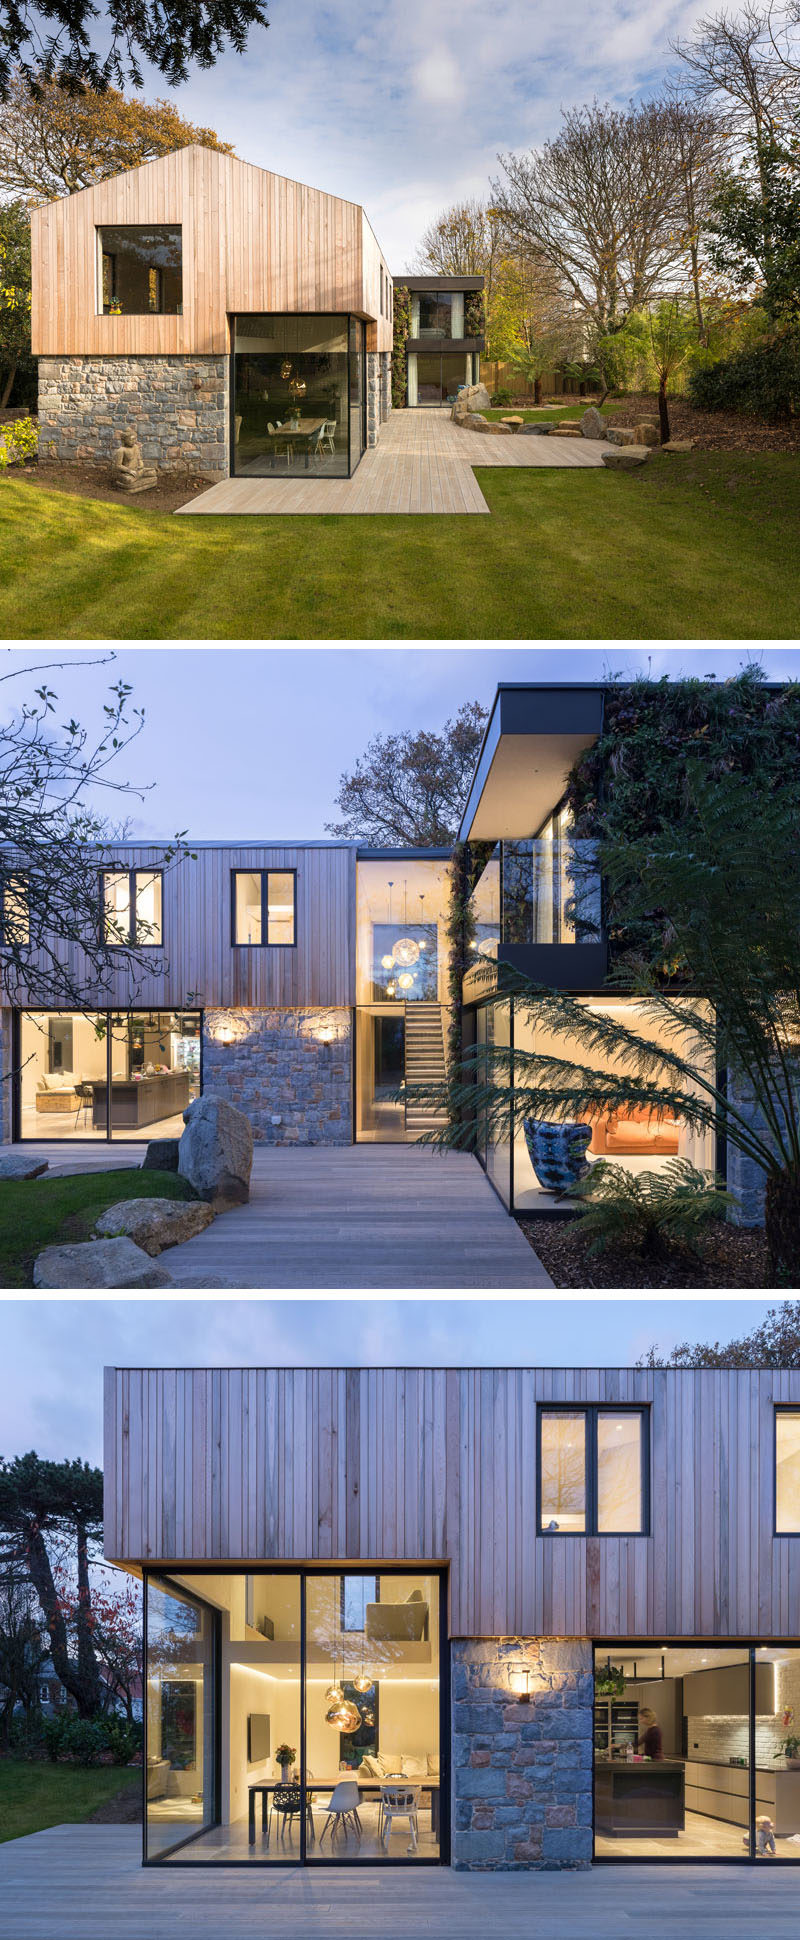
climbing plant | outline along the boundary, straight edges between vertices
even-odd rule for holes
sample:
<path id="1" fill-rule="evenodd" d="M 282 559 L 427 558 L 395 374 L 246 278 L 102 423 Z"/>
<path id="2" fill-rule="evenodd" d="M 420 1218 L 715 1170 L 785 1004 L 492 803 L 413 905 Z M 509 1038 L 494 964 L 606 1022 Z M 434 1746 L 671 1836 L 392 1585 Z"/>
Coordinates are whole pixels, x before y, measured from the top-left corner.
<path id="1" fill-rule="evenodd" d="M 403 408 L 406 403 L 406 346 L 410 331 L 410 295 L 407 289 L 395 284 L 393 298 L 393 345 L 391 359 L 391 384 L 393 409 Z"/>

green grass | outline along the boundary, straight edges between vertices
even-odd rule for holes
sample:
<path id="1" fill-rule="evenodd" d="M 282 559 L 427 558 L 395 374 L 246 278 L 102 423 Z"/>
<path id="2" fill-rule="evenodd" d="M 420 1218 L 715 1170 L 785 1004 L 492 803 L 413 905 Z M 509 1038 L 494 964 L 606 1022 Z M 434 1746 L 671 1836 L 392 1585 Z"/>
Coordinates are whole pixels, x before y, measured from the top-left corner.
<path id="1" fill-rule="evenodd" d="M 30 1286 L 35 1257 L 47 1246 L 89 1240 L 98 1216 L 110 1205 L 129 1198 L 156 1197 L 183 1199 L 195 1196 L 188 1184 L 176 1174 L 140 1169 L 108 1171 L 22 1181 L 0 1180 L 0 1287 Z"/>
<path id="2" fill-rule="evenodd" d="M 22 1837 L 54 1825 L 83 1822 L 100 1806 L 122 1791 L 141 1786 L 141 1770 L 116 1767 L 84 1768 L 71 1765 L 3 1758 L 0 1762 L 0 1843 Z"/>
<path id="3" fill-rule="evenodd" d="M 478 469 L 491 517 L 330 516 L 178 518 L 47 491 L 7 479 L 0 484 L 0 636 L 17 639 L 349 639 L 795 638 L 800 626 L 800 584 L 793 570 L 800 513 L 800 465 L 792 454 L 697 452 L 682 458 L 656 452 L 634 476 L 599 469 Z"/>
<path id="4" fill-rule="evenodd" d="M 536 409 L 511 405 L 487 409 L 480 414 L 490 419 L 501 419 L 510 415 L 520 416 L 525 422 L 554 422 L 570 419 L 580 419 L 589 407 L 590 400 L 584 399 L 568 405 L 546 407 L 540 407 Z M 609 399 L 601 406 L 593 407 L 600 409 L 602 415 L 611 415 L 620 410 L 620 398 Z"/>

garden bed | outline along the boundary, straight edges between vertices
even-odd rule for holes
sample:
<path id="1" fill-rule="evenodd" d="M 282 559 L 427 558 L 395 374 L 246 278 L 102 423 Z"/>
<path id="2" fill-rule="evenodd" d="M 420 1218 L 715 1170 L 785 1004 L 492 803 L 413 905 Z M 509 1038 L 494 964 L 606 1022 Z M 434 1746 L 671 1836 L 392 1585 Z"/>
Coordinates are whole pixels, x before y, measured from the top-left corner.
<path id="1" fill-rule="evenodd" d="M 782 451 L 800 454 L 800 419 L 793 423 L 773 423 L 739 413 L 702 411 L 694 408 L 687 398 L 677 397 L 668 399 L 671 436 L 679 440 L 693 438 L 698 449 L 722 451 Z M 603 412 L 611 425 L 634 425 L 643 418 L 658 418 L 658 401 L 655 395 L 638 394 L 620 399 L 608 399 Z"/>
<path id="2" fill-rule="evenodd" d="M 763 1229 L 741 1229 L 722 1222 L 711 1222 L 698 1248 L 699 1258 L 694 1258 L 685 1250 L 674 1249 L 664 1259 L 646 1260 L 623 1248 L 589 1257 L 585 1243 L 574 1236 L 574 1220 L 518 1216 L 518 1224 L 558 1289 L 704 1289 L 733 1289 L 762 1290 L 775 1284 L 771 1278 Z"/>
<path id="3" fill-rule="evenodd" d="M 163 474 L 154 488 L 133 495 L 117 489 L 103 470 L 72 464 L 59 464 L 52 462 L 36 460 L 13 468 L 13 480 L 86 499 L 94 499 L 127 509 L 132 508 L 161 512 L 172 512 L 208 489 L 213 479 L 182 474 Z"/>

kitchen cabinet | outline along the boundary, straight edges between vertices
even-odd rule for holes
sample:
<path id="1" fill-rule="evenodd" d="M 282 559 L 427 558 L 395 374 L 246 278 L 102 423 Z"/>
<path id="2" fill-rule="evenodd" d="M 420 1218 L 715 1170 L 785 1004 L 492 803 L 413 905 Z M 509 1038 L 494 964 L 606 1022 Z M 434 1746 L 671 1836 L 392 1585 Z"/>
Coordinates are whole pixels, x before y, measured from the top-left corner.
<path id="1" fill-rule="evenodd" d="M 685 1766 L 685 1809 L 747 1828 L 749 1816 L 749 1772 L 745 1768 L 688 1759 Z M 777 1837 L 787 1837 L 800 1831 L 800 1772 L 780 1767 L 772 1771 L 758 1767 L 756 1771 L 756 1816 L 766 1815 L 772 1818 Z"/>
<path id="2" fill-rule="evenodd" d="M 749 1715 L 749 1665 L 744 1664 L 724 1666 L 691 1673 L 683 1679 L 683 1710 L 686 1717 L 722 1716 L 735 1717 Z M 756 1664 L 756 1714 L 774 1716 L 776 1709 L 776 1687 L 775 1666 L 771 1663 Z"/>

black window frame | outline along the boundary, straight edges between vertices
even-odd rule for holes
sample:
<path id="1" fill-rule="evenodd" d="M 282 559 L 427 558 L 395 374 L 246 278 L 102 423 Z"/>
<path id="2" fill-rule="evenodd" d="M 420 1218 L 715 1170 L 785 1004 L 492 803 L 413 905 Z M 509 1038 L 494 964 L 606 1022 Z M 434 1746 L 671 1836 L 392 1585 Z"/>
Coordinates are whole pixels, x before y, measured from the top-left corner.
<path id="1" fill-rule="evenodd" d="M 178 274 L 180 281 L 180 300 L 176 310 L 167 310 L 163 307 L 164 289 L 163 266 L 153 262 L 147 265 L 148 280 L 151 271 L 156 273 L 157 306 L 148 303 L 145 309 L 124 311 L 125 316 L 183 315 L 184 279 L 183 222 L 123 223 L 106 222 L 95 223 L 95 235 L 98 260 L 98 314 L 105 316 L 121 313 L 113 307 L 119 303 L 119 274 L 118 267 L 119 247 L 106 248 L 105 238 L 108 233 L 116 231 L 140 231 L 147 234 L 163 231 L 178 238 L 180 255 Z M 109 266 L 108 304 L 106 301 L 105 271 L 106 262 Z"/>
<path id="2" fill-rule="evenodd" d="M 101 941 L 103 948 L 111 950 L 151 949 L 164 950 L 164 869 L 159 866 L 151 868 L 135 866 L 129 868 L 108 866 L 100 870 L 100 923 Z M 136 934 L 137 911 L 136 904 L 136 878 L 142 876 L 152 881 L 158 876 L 161 887 L 161 918 L 160 935 L 158 939 L 138 938 Z M 129 933 L 127 938 L 112 938 L 107 935 L 107 917 L 105 899 L 106 878 L 123 876 L 128 874 L 129 916 Z"/>
<path id="3" fill-rule="evenodd" d="M 605 1540 L 629 1537 L 649 1538 L 651 1533 L 651 1407 L 649 1403 L 611 1402 L 542 1402 L 537 1403 L 536 1459 L 536 1537 L 554 1540 L 585 1540 L 590 1537 Z M 632 1413 L 641 1419 L 640 1449 L 641 1465 L 641 1527 L 637 1529 L 602 1531 L 598 1529 L 598 1450 L 597 1429 L 599 1415 L 617 1416 Z M 544 1416 L 583 1416 L 585 1424 L 585 1505 L 583 1530 L 550 1530 L 542 1526 L 542 1424 Z"/>
<path id="4" fill-rule="evenodd" d="M 773 1538 L 780 1540 L 796 1540 L 800 1535 L 800 1523 L 795 1530 L 778 1529 L 778 1483 L 777 1460 L 777 1434 L 778 1416 L 782 1414 L 796 1415 L 800 1420 L 800 1403 L 783 1402 L 773 1404 L 772 1464 L 773 1470 Z"/>
<path id="5" fill-rule="evenodd" d="M 266 948 L 275 949 L 297 949 L 297 868 L 270 866 L 265 868 L 236 868 L 231 870 L 230 900 L 231 948 L 253 950 Z M 236 937 L 236 882 L 240 875 L 261 877 L 261 942 L 249 943 Z M 291 942 L 270 942 L 268 921 L 269 879 L 271 875 L 291 876 L 293 895 L 293 937 Z"/>

